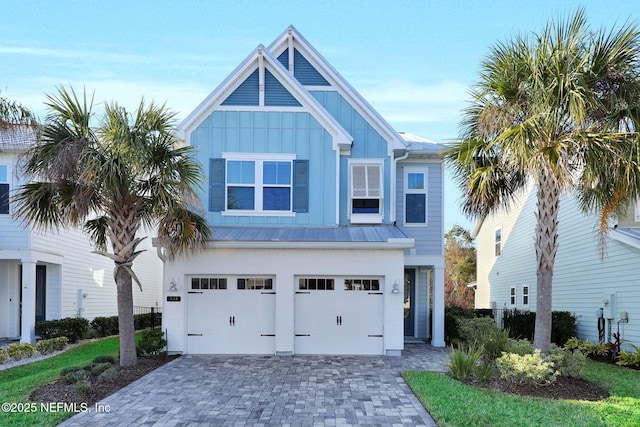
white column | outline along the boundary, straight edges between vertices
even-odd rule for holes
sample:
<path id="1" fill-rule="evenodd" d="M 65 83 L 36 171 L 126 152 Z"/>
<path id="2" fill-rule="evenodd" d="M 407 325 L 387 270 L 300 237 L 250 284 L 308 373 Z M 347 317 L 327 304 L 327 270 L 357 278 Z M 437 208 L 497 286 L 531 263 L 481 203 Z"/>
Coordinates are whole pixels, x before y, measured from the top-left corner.
<path id="1" fill-rule="evenodd" d="M 445 347 L 444 334 L 444 267 L 435 267 L 433 270 L 433 289 L 432 312 L 432 346 L 437 347 Z"/>
<path id="2" fill-rule="evenodd" d="M 21 343 L 28 343 L 35 344 L 35 317 L 36 295 L 36 261 L 32 260 L 22 260 L 22 297 L 21 320 Z"/>

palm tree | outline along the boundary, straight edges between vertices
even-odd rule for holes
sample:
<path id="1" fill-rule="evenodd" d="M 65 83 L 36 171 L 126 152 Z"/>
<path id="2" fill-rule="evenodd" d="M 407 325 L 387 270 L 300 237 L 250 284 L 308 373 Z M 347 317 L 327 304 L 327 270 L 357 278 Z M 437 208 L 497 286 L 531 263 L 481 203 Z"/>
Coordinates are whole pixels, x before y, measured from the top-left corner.
<path id="1" fill-rule="evenodd" d="M 640 34 L 636 24 L 629 23 L 611 31 L 590 31 L 583 9 L 579 10 L 565 21 L 551 20 L 540 34 L 517 35 L 506 42 L 495 45 L 481 66 L 480 79 L 471 92 L 472 100 L 463 114 L 461 137 L 444 156 L 464 192 L 463 211 L 472 216 L 483 216 L 507 207 L 518 193 L 532 185 L 537 189 L 535 244 L 537 263 L 537 299 L 534 346 L 546 353 L 549 349 L 551 331 L 552 279 L 558 240 L 558 213 L 561 195 L 571 191 L 575 194 L 584 212 L 597 212 L 600 217 L 600 229 L 606 233 L 608 219 L 624 213 L 640 189 L 639 137 L 640 121 Z"/>
<path id="2" fill-rule="evenodd" d="M 117 104 L 106 104 L 102 124 L 94 130 L 91 126 L 93 99 L 87 101 L 86 93 L 81 101 L 73 90 L 60 88 L 56 96 L 47 95 L 49 112 L 40 140 L 26 153 L 25 170 L 33 180 L 19 188 L 16 198 L 18 215 L 34 225 L 47 229 L 56 229 L 62 226 L 82 226 L 96 247 L 96 252 L 113 260 L 115 264 L 114 277 L 116 283 L 120 341 L 120 366 L 130 366 L 137 362 L 134 337 L 132 283 L 141 284 L 132 268 L 134 260 L 142 252 L 135 249 L 145 237 L 139 237 L 141 225 L 148 228 L 158 227 L 158 235 L 168 249 L 168 257 L 203 247 L 210 235 L 205 219 L 190 210 L 197 199 L 195 191 L 202 178 L 202 169 L 192 156 L 191 147 L 177 147 L 174 132 L 174 115 L 164 107 L 142 101 L 133 116 Z M 111 253 L 106 249 L 110 243 Z"/>
<path id="3" fill-rule="evenodd" d="M 4 97 L 0 97 L 0 130 L 6 130 L 15 125 L 30 125 L 35 124 L 35 117 L 31 111 L 17 102 L 8 99 Z"/>

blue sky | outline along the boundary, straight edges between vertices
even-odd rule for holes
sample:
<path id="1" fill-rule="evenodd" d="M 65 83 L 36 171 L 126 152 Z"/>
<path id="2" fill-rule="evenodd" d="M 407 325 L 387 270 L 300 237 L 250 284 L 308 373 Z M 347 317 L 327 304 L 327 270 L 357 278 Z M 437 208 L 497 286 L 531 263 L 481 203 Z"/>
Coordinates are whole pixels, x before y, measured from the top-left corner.
<path id="1" fill-rule="evenodd" d="M 507 40 L 513 34 L 539 30 L 549 18 L 572 13 L 579 6 L 584 7 L 594 29 L 640 19 L 640 0 L 604 1 L 478 1 L 402 1 L 315 0 L 240 1 L 34 1 L 3 2 L 0 20 L 0 95 L 24 103 L 42 117 L 46 114 L 43 104 L 46 93 L 54 93 L 57 86 L 66 85 L 95 94 L 95 101 L 116 101 L 133 110 L 142 98 L 164 102 L 184 118 L 259 44 L 269 45 L 288 25 L 294 25 L 305 37 L 396 129 L 444 143 L 457 138 L 460 111 L 465 105 L 468 89 L 477 79 L 480 62 L 496 42 Z M 460 194 L 450 181 L 446 181 L 445 230 L 457 222 L 470 229 L 473 222 L 459 213 Z"/>

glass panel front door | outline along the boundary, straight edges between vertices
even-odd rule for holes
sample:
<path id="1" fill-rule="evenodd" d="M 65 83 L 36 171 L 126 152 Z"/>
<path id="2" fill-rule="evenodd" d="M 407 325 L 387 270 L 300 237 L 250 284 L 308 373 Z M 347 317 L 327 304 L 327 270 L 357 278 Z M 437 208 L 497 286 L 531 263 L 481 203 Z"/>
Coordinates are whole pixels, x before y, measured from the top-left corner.
<path id="1" fill-rule="evenodd" d="M 414 328 L 415 322 L 415 270 L 411 269 L 412 270 L 405 270 L 404 279 L 404 337 L 411 337 L 415 336 L 415 332 Z"/>

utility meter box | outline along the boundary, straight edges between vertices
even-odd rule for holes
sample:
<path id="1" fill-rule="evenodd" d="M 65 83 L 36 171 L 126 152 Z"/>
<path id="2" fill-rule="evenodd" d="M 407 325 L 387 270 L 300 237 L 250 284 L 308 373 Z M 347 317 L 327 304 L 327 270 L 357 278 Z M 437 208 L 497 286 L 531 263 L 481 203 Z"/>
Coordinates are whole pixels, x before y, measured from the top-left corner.
<path id="1" fill-rule="evenodd" d="M 615 294 L 608 294 L 603 296 L 601 301 L 603 310 L 603 317 L 607 319 L 613 319 L 615 314 L 614 306 L 615 304 Z"/>

